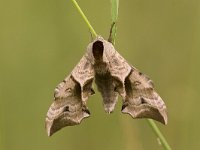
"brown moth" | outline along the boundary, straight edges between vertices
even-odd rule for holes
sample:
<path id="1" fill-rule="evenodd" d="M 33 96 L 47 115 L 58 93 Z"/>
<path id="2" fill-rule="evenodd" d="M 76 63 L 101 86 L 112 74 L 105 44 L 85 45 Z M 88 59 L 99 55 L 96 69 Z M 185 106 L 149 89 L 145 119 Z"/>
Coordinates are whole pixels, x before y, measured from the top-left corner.
<path id="1" fill-rule="evenodd" d="M 167 125 L 167 119 L 166 106 L 161 98 L 154 89 L 152 81 L 145 75 L 132 66 L 128 64 L 126 60 L 117 52 L 111 43 L 105 40 L 99 35 L 95 40 L 88 45 L 86 53 L 68 77 L 56 87 L 54 97 L 54 101 L 50 107 L 47 113 L 45 125 L 48 135 L 50 136 L 57 131 L 66 126 L 71 126 L 75 125 L 80 124 L 83 119 L 89 117 L 90 113 L 86 105 L 87 103 L 88 97 L 94 93 L 92 85 L 94 79 L 97 87 L 103 98 L 103 102 L 104 108 L 107 113 L 113 112 L 119 94 L 122 98 L 123 102 L 122 109 L 122 113 L 126 113 L 130 115 L 134 118 L 150 118 L 160 122 Z"/>

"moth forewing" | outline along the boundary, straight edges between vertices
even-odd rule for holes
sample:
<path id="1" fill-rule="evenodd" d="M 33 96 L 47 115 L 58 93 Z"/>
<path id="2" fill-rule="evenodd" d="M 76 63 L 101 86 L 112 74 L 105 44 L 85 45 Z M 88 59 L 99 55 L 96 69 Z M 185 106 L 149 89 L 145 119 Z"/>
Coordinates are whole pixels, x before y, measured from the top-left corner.
<path id="1" fill-rule="evenodd" d="M 92 85 L 92 81 L 91 77 L 86 78 L 85 79 L 83 74 L 82 76 L 82 71 L 76 71 L 79 69 L 75 68 L 72 72 L 76 72 L 76 76 L 74 78 L 73 74 L 70 75 L 65 79 L 56 87 L 54 95 L 54 101 L 50 107 L 47 113 L 45 124 L 46 129 L 49 136 L 53 135 L 52 134 L 66 126 L 71 126 L 75 125 L 80 124 L 83 119 L 89 117 L 90 113 L 86 105 L 86 100 L 88 99 L 89 95 L 94 94 L 93 92 Z M 82 67 L 84 63 L 80 61 L 77 67 L 83 69 Z M 81 80 L 82 79 L 86 82 L 84 83 L 77 82 Z M 87 73 L 91 76 L 92 73 Z M 90 67 L 89 65 L 86 67 Z"/>

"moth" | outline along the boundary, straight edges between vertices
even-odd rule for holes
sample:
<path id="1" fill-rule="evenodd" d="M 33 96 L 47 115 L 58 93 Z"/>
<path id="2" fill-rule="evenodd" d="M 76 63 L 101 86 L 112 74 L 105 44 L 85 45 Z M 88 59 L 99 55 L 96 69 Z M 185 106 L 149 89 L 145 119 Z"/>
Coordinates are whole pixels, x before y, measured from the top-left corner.
<path id="1" fill-rule="evenodd" d="M 103 104 L 105 112 L 109 113 L 113 112 L 116 103 L 118 99 L 118 95 L 122 97 L 123 104 L 121 109 L 122 113 L 128 114 L 135 118 L 150 118 L 160 122 L 167 125 L 167 120 L 166 105 L 158 94 L 154 89 L 153 83 L 149 78 L 134 67 L 128 64 L 128 63 L 115 49 L 111 42 L 105 40 L 100 36 L 99 36 L 87 46 L 87 50 L 85 54 L 80 61 L 72 71 L 55 89 L 54 96 L 54 100 L 49 109 L 46 116 L 45 126 L 47 131 L 48 136 L 50 136 L 62 128 L 66 126 L 71 126 L 75 125 L 80 124 L 83 119 L 90 116 L 90 112 L 87 106 L 87 101 L 89 97 L 95 93 L 92 87 L 93 82 L 95 82 L 97 86 L 98 90 L 101 94 L 103 99 Z"/>

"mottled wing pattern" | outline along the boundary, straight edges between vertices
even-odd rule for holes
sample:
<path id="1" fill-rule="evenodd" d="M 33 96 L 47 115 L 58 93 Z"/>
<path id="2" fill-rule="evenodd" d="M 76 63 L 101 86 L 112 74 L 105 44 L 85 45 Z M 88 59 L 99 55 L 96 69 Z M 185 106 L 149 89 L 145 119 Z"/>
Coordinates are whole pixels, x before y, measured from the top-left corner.
<path id="1" fill-rule="evenodd" d="M 71 75 L 68 77 L 56 87 L 54 95 L 55 98 L 47 113 L 45 125 L 48 135 L 50 136 L 57 131 L 66 126 L 72 126 L 80 123 L 84 118 L 89 117 L 90 113 L 89 111 L 83 103 L 81 97 L 81 87 L 79 83 L 75 81 L 73 77 Z"/>
<path id="2" fill-rule="evenodd" d="M 129 74 L 131 70 L 131 67 L 130 66 L 124 58 L 116 51 L 115 51 L 114 55 L 110 56 L 109 57 L 109 69 L 110 73 L 113 78 L 113 82 L 115 87 L 115 91 L 118 92 L 123 99 L 124 100 L 126 95 L 125 86 L 124 88 L 124 83 L 126 78 Z"/>
<path id="3" fill-rule="evenodd" d="M 83 105 L 81 98 L 81 88 L 79 84 L 74 80 L 72 76 L 69 76 L 62 82 L 56 87 L 54 95 L 55 98 L 53 103 L 51 105 L 47 113 L 45 125 L 48 135 L 50 136 L 57 131 L 66 126 L 72 126 L 80 123 L 82 119 L 86 118 L 84 117 L 89 117 L 90 114 L 88 109 L 87 109 L 85 105 Z"/>
<path id="4" fill-rule="evenodd" d="M 81 59 L 79 63 L 77 65 L 73 70 L 72 73 L 73 78 L 80 84 L 81 88 L 81 97 L 83 98 L 81 98 L 85 105 L 86 103 L 86 102 L 89 96 L 95 93 L 92 87 L 92 83 L 94 78 L 94 70 L 92 65 L 90 61 L 87 52 Z"/>
<path id="5" fill-rule="evenodd" d="M 55 98 L 47 113 L 46 122 L 46 126 L 47 132 L 49 136 L 51 135 L 62 128 L 66 126 L 70 126 L 75 125 L 80 123 L 84 118 L 89 117 L 90 113 L 86 106 L 86 102 L 89 96 L 93 94 L 94 94 L 94 90 L 92 88 L 92 84 L 94 76 L 94 71 L 92 66 L 90 62 L 87 58 L 87 54 L 82 57 L 82 58 L 75 68 L 73 70 L 71 74 L 56 87 L 54 95 Z"/>
<path id="6" fill-rule="evenodd" d="M 125 80 L 125 79 L 129 74 L 131 70 L 131 67 L 130 66 L 124 58 L 116 51 L 114 54 L 114 55 L 108 57 L 110 57 L 109 60 L 109 70 L 112 76 L 116 78 L 122 82 L 122 84 Z"/>
<path id="7" fill-rule="evenodd" d="M 161 98 L 154 89 L 152 81 L 145 75 L 140 72 L 136 69 L 132 67 L 132 69 L 128 77 L 126 78 L 125 83 L 126 97 L 122 107 L 122 112 L 130 114 L 133 118 L 151 118 L 160 122 L 164 124 L 167 124 L 167 119 L 166 108 L 165 104 Z"/>
<path id="8" fill-rule="evenodd" d="M 88 57 L 88 56 L 87 52 L 81 59 L 80 61 L 73 70 L 72 73 L 72 75 L 74 78 L 81 86 L 82 87 L 86 84 L 92 80 L 93 80 L 94 76 L 94 70 L 92 65 Z"/>

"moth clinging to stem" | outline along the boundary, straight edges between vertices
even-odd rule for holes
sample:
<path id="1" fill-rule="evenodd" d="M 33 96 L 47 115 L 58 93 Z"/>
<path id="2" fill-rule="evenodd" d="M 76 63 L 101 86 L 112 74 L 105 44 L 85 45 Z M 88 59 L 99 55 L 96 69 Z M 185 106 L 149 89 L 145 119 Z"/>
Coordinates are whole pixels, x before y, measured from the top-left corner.
<path id="1" fill-rule="evenodd" d="M 89 109 L 87 107 L 87 101 L 90 95 L 92 95 L 95 93 L 92 87 L 93 81 L 96 83 L 98 90 L 101 94 L 103 99 L 103 105 L 106 112 L 109 113 L 113 112 L 119 94 L 122 98 L 123 104 L 121 109 L 122 113 L 126 113 L 130 115 L 134 118 L 150 118 L 160 122 L 167 125 L 167 119 L 166 106 L 161 98 L 154 89 L 153 83 L 149 78 L 134 67 L 128 64 L 126 60 L 117 52 L 111 42 L 105 40 L 100 36 L 99 36 L 87 46 L 87 50 L 85 54 L 77 65 L 67 77 L 56 87 L 54 95 L 54 100 L 49 109 L 47 113 L 45 124 L 46 129 L 49 137 L 57 131 L 66 126 L 71 126 L 75 125 L 80 124 L 83 119 L 89 117 L 90 115 Z"/>

